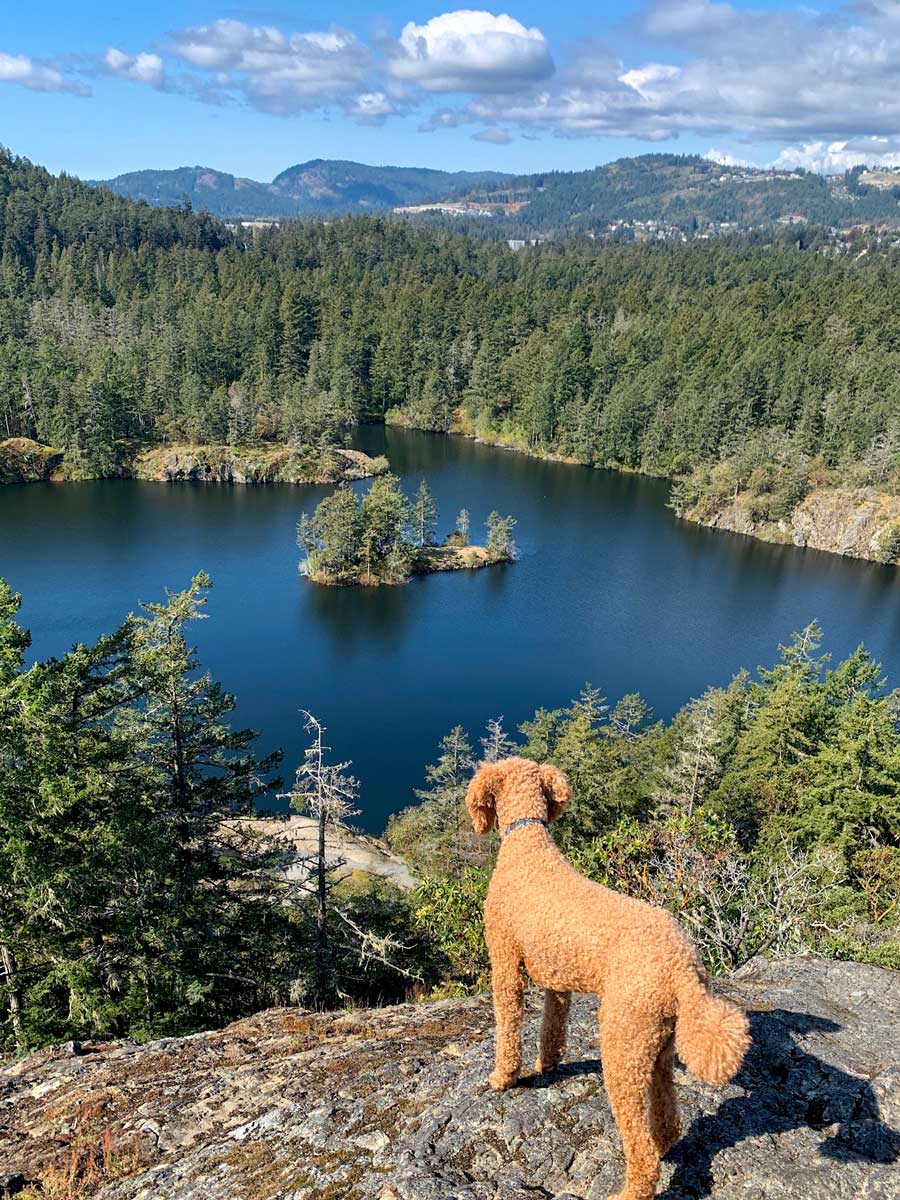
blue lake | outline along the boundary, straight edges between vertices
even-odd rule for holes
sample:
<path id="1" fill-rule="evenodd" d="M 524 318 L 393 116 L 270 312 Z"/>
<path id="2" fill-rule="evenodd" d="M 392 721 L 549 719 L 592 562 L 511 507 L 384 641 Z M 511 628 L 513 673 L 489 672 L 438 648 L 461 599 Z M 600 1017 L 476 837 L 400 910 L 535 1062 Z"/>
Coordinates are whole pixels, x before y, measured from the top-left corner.
<path id="1" fill-rule="evenodd" d="M 296 520 L 330 489 L 316 487 L 175 485 L 114 481 L 0 488 L 0 572 L 24 598 L 22 621 L 33 631 L 33 657 L 47 657 L 112 629 L 140 600 L 161 598 L 164 587 L 182 588 L 199 568 L 213 576 L 208 619 L 192 627 L 203 663 L 239 699 L 236 721 L 261 730 L 260 751 L 283 746 L 289 775 L 305 744 L 298 710 L 308 707 L 328 726 L 328 741 L 361 781 L 361 826 L 379 832 L 389 813 L 409 804 L 442 735 L 459 722 L 477 743 L 489 718 L 502 716 L 511 731 L 537 707 L 565 705 L 588 680 L 612 699 L 638 690 L 663 718 L 711 683 L 724 684 L 738 668 L 770 664 L 791 632 L 818 616 L 835 659 L 864 641 L 895 684 L 900 683 L 900 611 L 897 570 L 706 530 L 678 521 L 665 506 L 669 486 L 660 481 L 539 461 L 462 439 L 365 426 L 356 443 L 369 453 L 386 453 L 410 493 L 427 477 L 440 509 L 440 533 L 448 533 L 461 506 L 471 511 L 473 541 L 490 509 L 516 515 L 520 560 L 513 565 L 415 579 L 403 587 L 337 589 L 317 587 L 297 575 Z"/>

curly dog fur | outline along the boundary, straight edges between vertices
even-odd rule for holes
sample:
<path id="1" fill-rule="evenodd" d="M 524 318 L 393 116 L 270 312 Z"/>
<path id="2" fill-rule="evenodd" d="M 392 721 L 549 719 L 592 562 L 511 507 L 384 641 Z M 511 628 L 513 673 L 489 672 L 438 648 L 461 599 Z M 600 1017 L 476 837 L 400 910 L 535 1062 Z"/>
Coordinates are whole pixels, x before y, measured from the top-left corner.
<path id="1" fill-rule="evenodd" d="M 546 992 L 536 1072 L 554 1070 L 565 1050 L 565 1028 L 572 991 L 595 994 L 602 1000 L 600 1043 L 605 1085 L 621 1135 L 626 1163 L 625 1186 L 612 1200 L 651 1200 L 655 1193 L 660 1159 L 682 1134 L 671 1073 L 674 1049 L 695 1076 L 709 1083 L 724 1083 L 736 1073 L 750 1043 L 746 1016 L 726 1001 L 708 995 L 706 975 L 694 950 L 670 914 L 594 883 L 575 871 L 556 848 L 547 826 L 561 815 L 571 794 L 560 770 L 518 757 L 482 766 L 468 788 L 466 802 L 476 833 L 484 834 L 496 823 L 503 839 L 483 912 L 491 962 L 496 1033 L 496 1064 L 488 1082 L 497 1091 L 513 1086 L 520 1074 L 524 979 L 522 968 Z"/>

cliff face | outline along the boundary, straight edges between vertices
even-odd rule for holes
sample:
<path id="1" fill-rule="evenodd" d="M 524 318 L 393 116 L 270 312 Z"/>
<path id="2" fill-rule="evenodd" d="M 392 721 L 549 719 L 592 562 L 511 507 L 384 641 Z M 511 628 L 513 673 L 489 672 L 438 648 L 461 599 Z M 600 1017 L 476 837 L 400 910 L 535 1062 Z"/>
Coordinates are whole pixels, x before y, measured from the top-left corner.
<path id="1" fill-rule="evenodd" d="M 812 492 L 802 500 L 787 521 L 761 522 L 755 519 L 749 505 L 739 497 L 707 518 L 690 511 L 680 515 L 712 527 L 757 537 L 763 540 L 816 549 L 851 557 L 896 563 L 900 546 L 900 498 L 882 493 L 872 488 L 856 489 L 823 488 Z"/>
<path id="2" fill-rule="evenodd" d="M 62 452 L 43 445 L 29 438 L 12 438 L 0 442 L 0 483 L 23 483 L 50 479 L 61 464 L 63 457 Z"/>
<path id="3" fill-rule="evenodd" d="M 529 1078 L 509 1093 L 495 1094 L 484 1087 L 493 1052 L 492 1014 L 486 997 L 375 1010 L 320 1014 L 273 1009 L 217 1032 L 144 1044 L 83 1045 L 38 1053 L 0 1073 L 0 1179 L 13 1193 L 94 1149 L 95 1178 L 86 1194 L 113 1200 L 524 1200 L 531 1197 L 601 1198 L 621 1187 L 623 1159 L 597 1061 L 595 1002 L 581 997 L 573 1005 L 567 1061 L 553 1076 Z M 773 963 L 756 959 L 722 988 L 750 1010 L 754 1045 L 736 1081 L 721 1090 L 701 1085 L 679 1072 L 677 1079 L 687 1134 L 668 1156 L 659 1193 L 667 1200 L 897 1200 L 900 1196 L 900 1054 L 900 975 L 873 967 L 797 959 Z M 526 1062 L 534 1052 L 541 995 L 530 992 L 526 1030 Z"/>

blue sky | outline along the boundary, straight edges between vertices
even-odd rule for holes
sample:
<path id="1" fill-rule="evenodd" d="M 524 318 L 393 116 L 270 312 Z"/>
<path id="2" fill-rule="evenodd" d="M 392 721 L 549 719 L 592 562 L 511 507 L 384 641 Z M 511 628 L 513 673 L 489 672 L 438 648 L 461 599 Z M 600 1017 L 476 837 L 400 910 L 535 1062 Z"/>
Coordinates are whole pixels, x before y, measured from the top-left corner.
<path id="1" fill-rule="evenodd" d="M 708 0 L 614 0 L 610 4 L 517 2 L 483 9 L 392 0 L 380 3 L 235 5 L 211 0 L 123 4 L 86 0 L 5 0 L 0 18 L 0 142 L 50 168 L 94 179 L 140 168 L 201 164 L 265 180 L 294 162 L 319 157 L 461 169 L 495 168 L 516 171 L 587 167 L 624 155 L 657 150 L 708 153 L 727 160 L 838 170 L 860 161 L 900 165 L 900 0 L 859 0 L 849 5 L 732 4 Z"/>

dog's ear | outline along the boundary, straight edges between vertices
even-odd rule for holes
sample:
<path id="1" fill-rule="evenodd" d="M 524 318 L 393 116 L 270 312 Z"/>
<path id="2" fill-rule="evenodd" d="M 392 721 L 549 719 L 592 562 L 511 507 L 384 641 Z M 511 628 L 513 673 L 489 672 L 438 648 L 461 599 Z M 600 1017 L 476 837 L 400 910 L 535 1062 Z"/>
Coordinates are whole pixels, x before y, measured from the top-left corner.
<path id="1" fill-rule="evenodd" d="M 494 823 L 496 792 L 501 776 L 498 764 L 486 763 L 481 766 L 469 784 L 466 795 L 466 804 L 475 832 L 479 834 L 486 834 Z"/>
<path id="2" fill-rule="evenodd" d="M 548 809 L 547 819 L 551 823 L 555 822 L 563 813 L 570 797 L 570 790 L 564 775 L 557 767 L 547 764 L 539 767 L 541 789 L 547 801 Z"/>

